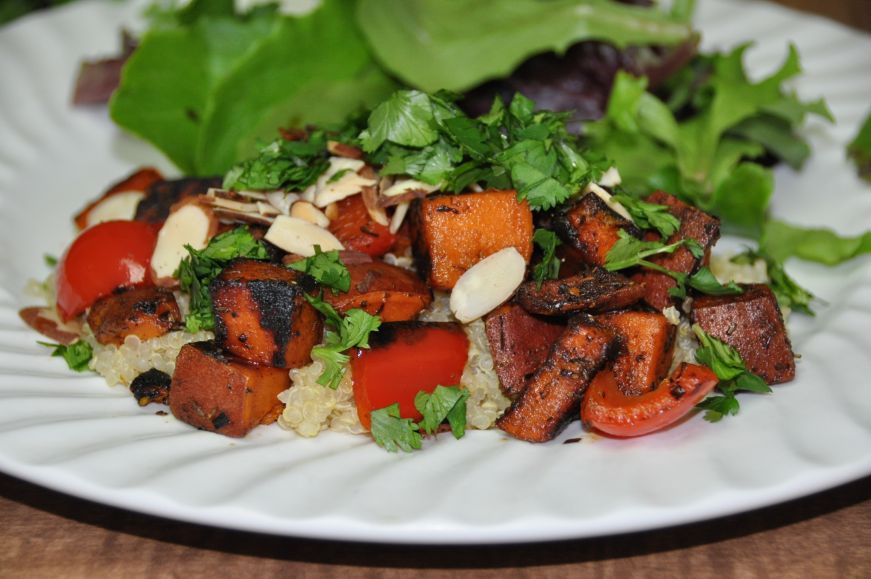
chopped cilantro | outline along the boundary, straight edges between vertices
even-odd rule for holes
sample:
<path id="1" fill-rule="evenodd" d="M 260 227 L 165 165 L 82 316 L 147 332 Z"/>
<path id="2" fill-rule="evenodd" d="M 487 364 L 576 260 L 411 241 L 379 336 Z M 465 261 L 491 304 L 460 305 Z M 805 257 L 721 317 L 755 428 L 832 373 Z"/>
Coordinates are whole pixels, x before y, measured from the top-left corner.
<path id="1" fill-rule="evenodd" d="M 52 255 L 48 254 L 44 254 L 43 257 L 44 262 L 48 267 L 53 268 L 57 266 L 58 262 L 58 258 Z"/>
<path id="2" fill-rule="evenodd" d="M 371 433 L 376 443 L 390 452 L 396 452 L 400 450 L 407 452 L 422 448 L 422 438 L 419 432 L 419 426 L 411 419 L 400 419 L 399 404 L 395 402 L 393 405 L 380 409 L 372 411 L 370 415 L 371 421 Z"/>
<path id="3" fill-rule="evenodd" d="M 324 132 L 316 131 L 303 140 L 289 140 L 281 138 L 260 149 L 258 155 L 234 166 L 226 175 L 223 186 L 228 189 L 243 190 L 301 190 L 316 182 L 319 176 L 326 171 L 329 166 L 326 147 L 327 141 Z"/>
<path id="4" fill-rule="evenodd" d="M 429 434 L 433 434 L 444 420 L 448 420 L 452 433 L 456 439 L 462 438 L 465 432 L 466 418 L 466 401 L 469 395 L 468 391 L 457 386 L 451 387 L 445 387 L 440 385 L 435 388 L 431 394 L 425 391 L 419 391 L 415 397 L 415 406 L 424 418 L 419 424 L 420 429 Z"/>
<path id="5" fill-rule="evenodd" d="M 325 341 L 324 345 L 313 347 L 311 354 L 312 358 L 320 360 L 324 366 L 324 370 L 317 382 L 322 385 L 336 389 L 344 375 L 350 358 L 345 352 L 352 347 L 369 348 L 368 339 L 371 332 L 377 331 L 381 323 L 379 316 L 373 316 L 360 309 L 353 309 L 346 311 L 344 318 L 329 304 L 323 301 L 322 297 L 305 296 L 311 305 L 324 315 L 329 326 L 325 333 Z"/>
<path id="6" fill-rule="evenodd" d="M 555 256 L 555 249 L 562 244 L 556 234 L 549 230 L 540 228 L 535 230 L 533 240 L 541 249 L 543 253 L 541 260 L 534 268 L 533 273 L 533 279 L 536 281 L 539 288 L 544 280 L 558 278 L 561 264 L 560 259 Z"/>
<path id="7" fill-rule="evenodd" d="M 752 373 L 748 370 L 739 353 L 731 346 L 706 333 L 697 324 L 692 327 L 694 332 L 701 344 L 695 354 L 697 361 L 711 369 L 717 376 L 720 381 L 717 387 L 721 394 L 710 396 L 696 406 L 705 410 L 704 418 L 711 422 L 717 422 L 727 415 L 736 415 L 740 408 L 736 395 L 737 391 L 746 391 L 758 393 L 768 393 L 772 391 L 761 377 Z"/>
<path id="8" fill-rule="evenodd" d="M 196 250 L 186 245 L 189 256 L 183 259 L 174 275 L 180 282 L 181 290 L 190 294 L 190 313 L 185 317 L 186 329 L 191 333 L 214 328 L 214 319 L 209 291 L 209 286 L 231 259 L 242 257 L 262 260 L 268 258 L 268 254 L 263 244 L 256 240 L 247 228 L 243 226 L 214 237 L 204 250 Z"/>
<path id="9" fill-rule="evenodd" d="M 848 155 L 856 165 L 859 176 L 867 181 L 871 181 L 871 113 L 865 119 L 855 138 L 848 146 L 847 151 Z"/>
<path id="10" fill-rule="evenodd" d="M 322 252 L 320 245 L 314 245 L 315 255 L 289 265 L 290 268 L 310 275 L 321 284 L 330 288 L 335 293 L 349 291 L 351 280 L 349 271 L 340 258 L 337 250 Z"/>
<path id="11" fill-rule="evenodd" d="M 627 209 L 636 225 L 642 229 L 655 229 L 664 238 L 668 238 L 680 228 L 680 220 L 668 211 L 668 207 L 664 205 L 645 202 L 625 194 L 615 194 L 612 199 Z"/>
<path id="12" fill-rule="evenodd" d="M 811 302 L 815 299 L 814 295 L 800 285 L 786 273 L 783 263 L 761 252 L 749 249 L 731 259 L 734 263 L 749 264 L 761 259 L 765 262 L 769 280 L 768 284 L 775 295 L 781 308 L 787 307 L 794 311 L 799 311 L 811 316 L 816 315 L 811 308 Z"/>
<path id="13" fill-rule="evenodd" d="M 70 369 L 78 372 L 82 372 L 88 370 L 88 364 L 92 357 L 92 348 L 88 343 L 81 340 L 77 340 L 71 344 L 67 345 L 38 341 L 37 343 L 53 349 L 51 355 L 55 357 L 62 357 L 66 362 Z"/>

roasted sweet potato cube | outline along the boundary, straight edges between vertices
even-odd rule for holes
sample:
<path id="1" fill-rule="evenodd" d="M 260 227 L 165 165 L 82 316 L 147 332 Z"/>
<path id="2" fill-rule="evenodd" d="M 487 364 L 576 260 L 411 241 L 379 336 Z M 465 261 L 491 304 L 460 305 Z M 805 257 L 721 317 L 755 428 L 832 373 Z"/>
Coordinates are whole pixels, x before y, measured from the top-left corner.
<path id="1" fill-rule="evenodd" d="M 309 364 L 311 348 L 322 340 L 323 317 L 306 301 L 305 289 L 313 289 L 309 284 L 310 278 L 300 273 L 272 263 L 248 259 L 237 259 L 230 263 L 210 285 L 210 290 L 215 318 L 215 334 L 218 345 L 233 355 L 251 362 L 283 368 L 294 368 Z"/>
<path id="2" fill-rule="evenodd" d="M 180 311 L 172 292 L 168 289 L 155 287 L 139 287 L 118 291 L 102 298 L 93 304 L 87 315 L 87 321 L 98 343 L 121 345 L 127 336 L 134 335 L 145 341 L 164 335 L 181 322 Z"/>
<path id="3" fill-rule="evenodd" d="M 267 424 L 275 421 L 283 405 L 276 396 L 291 386 L 289 374 L 286 369 L 251 364 L 224 354 L 212 340 L 184 345 L 178 356 L 169 394 L 170 409 L 175 417 L 200 429 L 211 431 L 233 437 L 242 437 L 259 424 Z"/>
<path id="4" fill-rule="evenodd" d="M 531 211 L 526 201 L 518 201 L 514 191 L 487 191 L 457 195 L 434 195 L 415 201 L 411 211 L 411 225 L 418 270 L 434 289 L 447 290 L 452 289 L 462 274 L 485 257 L 508 247 L 515 247 L 528 263 L 533 249 L 533 224 Z"/>
<path id="5" fill-rule="evenodd" d="M 545 442 L 553 439 L 570 419 L 578 415 L 581 400 L 587 387 L 594 376 L 613 355 L 617 341 L 613 333 L 586 316 L 578 316 L 570 320 L 568 327 L 553 346 L 544 365 L 539 368 L 528 381 L 526 388 L 497 422 L 497 426 L 515 438 L 532 442 Z"/>
<path id="6" fill-rule="evenodd" d="M 219 176 L 212 178 L 185 178 L 156 181 L 147 188 L 145 196 L 139 203 L 135 216 L 135 220 L 158 224 L 164 222 L 168 216 L 173 205 L 187 198 L 193 197 L 207 193 L 210 188 L 222 186 L 222 180 Z"/>
<path id="7" fill-rule="evenodd" d="M 695 258 L 687 247 L 679 248 L 671 254 L 652 256 L 649 260 L 672 271 L 688 274 L 692 274 L 702 266 L 709 263 L 710 251 L 719 238 L 719 219 L 680 201 L 667 193 L 656 192 L 647 197 L 647 202 L 669 206 L 669 212 L 676 216 L 681 222 L 680 228 L 666 242 L 673 243 L 683 239 L 695 239 L 705 251 L 701 259 Z M 633 276 L 633 279 L 644 284 L 646 289 L 644 299 L 649 305 L 660 310 L 674 303 L 668 292 L 677 285 L 675 280 L 667 275 L 650 270 L 643 270 Z"/>
<path id="8" fill-rule="evenodd" d="M 665 378 L 671 365 L 677 328 L 658 312 L 631 311 L 620 311 L 595 316 L 597 321 L 614 332 L 621 341 L 612 366 L 618 388 L 626 395 L 637 396 L 652 390 Z"/>
<path id="9" fill-rule="evenodd" d="M 424 282 L 413 273 L 405 269 L 379 261 L 374 261 L 369 263 L 345 264 L 351 276 L 351 285 L 349 291 L 336 294 L 330 291 L 325 291 L 323 298 L 341 313 L 354 308 L 362 309 L 371 315 L 379 315 L 383 322 L 391 322 L 411 320 L 432 301 L 431 292 Z"/>
<path id="10" fill-rule="evenodd" d="M 769 385 L 791 381 L 795 374 L 795 358 L 779 307 L 772 291 L 764 284 L 740 285 L 744 291 L 741 295 L 723 296 L 700 296 L 693 300 L 692 319 L 708 334 L 734 347 L 739 353 L 748 369 L 762 377 Z"/>
<path id="11" fill-rule="evenodd" d="M 591 265 L 604 266 L 608 252 L 619 239 L 618 230 L 623 229 L 634 235 L 641 235 L 634 224 L 612 211 L 600 197 L 592 193 L 588 193 L 566 210 L 555 217 L 553 226 L 562 239 L 578 251 L 581 259 L 586 263 Z"/>
<path id="12" fill-rule="evenodd" d="M 518 397 L 524 389 L 529 378 L 546 360 L 550 349 L 565 329 L 565 323 L 551 318 L 538 317 L 529 313 L 515 302 L 499 307 L 485 317 L 485 329 L 494 366 L 503 393 L 512 400 Z"/>
<path id="13" fill-rule="evenodd" d="M 643 295 L 644 287 L 620 274 L 609 272 L 601 268 L 594 268 L 590 271 L 555 280 L 545 280 L 539 288 L 537 282 L 531 281 L 521 284 L 516 293 L 515 300 L 529 312 L 542 315 L 565 315 L 581 311 L 598 312 L 624 308 L 638 301 Z"/>

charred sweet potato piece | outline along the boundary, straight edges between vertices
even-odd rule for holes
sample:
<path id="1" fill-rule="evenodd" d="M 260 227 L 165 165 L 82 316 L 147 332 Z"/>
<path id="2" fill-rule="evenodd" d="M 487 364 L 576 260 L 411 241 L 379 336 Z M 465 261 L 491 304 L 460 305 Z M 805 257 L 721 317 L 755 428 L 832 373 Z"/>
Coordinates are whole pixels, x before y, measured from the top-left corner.
<path id="1" fill-rule="evenodd" d="M 642 285 L 634 282 L 619 274 L 610 272 L 600 268 L 595 268 L 588 272 L 561 279 L 544 281 L 539 289 L 535 281 L 525 282 L 519 287 L 514 299 L 529 312 L 544 315 L 563 315 L 581 311 L 598 312 L 623 308 L 641 299 L 644 289 Z"/>
<path id="2" fill-rule="evenodd" d="M 499 307 L 485 317 L 485 329 L 494 366 L 503 393 L 512 400 L 518 397 L 524 389 L 529 378 L 546 360 L 550 349 L 565 329 L 565 324 L 551 319 L 534 316 L 517 304 L 511 303 Z"/>
<path id="3" fill-rule="evenodd" d="M 251 362 L 283 368 L 294 368 L 310 363 L 310 349 L 322 340 L 323 318 L 306 300 L 304 294 L 307 289 L 312 289 L 305 275 L 271 263 L 248 259 L 237 259 L 229 264 L 209 286 L 216 322 L 215 326 L 216 342 L 229 353 Z"/>
<path id="4" fill-rule="evenodd" d="M 121 180 L 115 183 L 98 198 L 94 200 L 81 210 L 74 218 L 74 222 L 79 230 L 85 229 L 89 224 L 89 216 L 96 207 L 109 198 L 118 194 L 130 192 L 141 192 L 144 194 L 150 186 L 164 178 L 155 168 L 147 167 L 138 170 Z"/>
<path id="5" fill-rule="evenodd" d="M 222 178 L 217 177 L 213 178 L 186 178 L 156 181 L 146 191 L 145 196 L 138 205 L 134 220 L 158 224 L 166 220 L 172 206 L 186 198 L 193 197 L 207 193 L 210 188 L 222 186 Z"/>
<path id="6" fill-rule="evenodd" d="M 432 297 L 429 288 L 413 272 L 382 262 L 375 262 L 346 265 L 351 277 L 351 285 L 349 291 L 336 294 L 326 290 L 323 298 L 341 313 L 354 308 L 359 308 L 373 315 L 380 315 L 382 322 L 391 322 L 411 320 L 423 309 L 431 303 Z"/>
<path id="7" fill-rule="evenodd" d="M 285 369 L 253 364 L 225 355 L 214 342 L 198 342 L 184 345 L 178 356 L 169 394 L 170 409 L 175 417 L 200 429 L 211 431 L 233 437 L 242 437 L 259 424 L 269 424 L 276 419 L 282 405 L 276 396 L 291 386 L 289 374 Z"/>
<path id="8" fill-rule="evenodd" d="M 704 256 L 700 259 L 695 258 L 687 247 L 680 247 L 671 254 L 664 254 L 651 257 L 650 261 L 673 271 L 688 274 L 694 273 L 699 267 L 708 264 L 711 249 L 720 237 L 719 219 L 685 203 L 664 192 L 656 192 L 647 197 L 646 202 L 669 206 L 669 212 L 676 216 L 681 222 L 680 228 L 666 242 L 673 243 L 683 239 L 693 239 L 699 243 L 704 250 Z M 671 276 L 650 270 L 644 270 L 634 275 L 632 279 L 644 284 L 645 288 L 644 300 L 654 308 L 660 310 L 673 304 L 673 300 L 667 292 L 678 284 Z"/>
<path id="9" fill-rule="evenodd" d="M 592 193 L 588 193 L 572 206 L 555 217 L 553 227 L 563 240 L 578 251 L 582 260 L 591 265 L 604 266 L 608 252 L 619 239 L 618 233 L 621 228 L 636 236 L 641 234 L 634 224 L 612 211 L 600 197 Z"/>
<path id="10" fill-rule="evenodd" d="M 606 313 L 595 317 L 597 321 L 614 332 L 620 340 L 620 346 L 613 362 L 612 369 L 618 386 L 623 393 L 632 396 L 638 396 L 653 389 L 666 376 L 671 365 L 676 333 L 676 327 L 661 314 L 656 312 L 630 311 Z"/>
<path id="11" fill-rule="evenodd" d="M 102 344 L 122 344 L 127 336 L 134 335 L 145 341 L 164 335 L 181 322 L 181 315 L 173 293 L 168 289 L 146 286 L 117 291 L 96 301 L 88 312 L 87 321 L 97 341 Z"/>
<path id="12" fill-rule="evenodd" d="M 692 319 L 708 334 L 732 346 L 738 351 L 749 370 L 760 376 L 770 385 L 791 381 L 795 374 L 795 358 L 775 296 L 768 286 L 761 284 L 742 285 L 743 294 L 730 296 L 700 296 L 693 300 Z"/>
<path id="13" fill-rule="evenodd" d="M 410 212 L 415 254 L 418 261 L 418 270 L 434 289 L 447 290 L 452 289 L 461 275 L 468 269 L 484 258 L 504 248 L 514 246 L 528 263 L 532 253 L 533 224 L 531 211 L 525 201 L 518 201 L 514 191 L 487 191 L 457 195 L 434 195 L 414 201 Z"/>
<path id="14" fill-rule="evenodd" d="M 497 426 L 515 438 L 532 442 L 545 442 L 554 438 L 567 421 L 578 414 L 582 397 L 591 380 L 613 354 L 617 341 L 613 333 L 586 316 L 577 316 L 570 321 L 567 329 L 554 344 L 544 365 L 539 368 L 528 381 L 526 388 L 497 422 Z"/>
<path id="15" fill-rule="evenodd" d="M 171 376 L 155 368 L 152 368 L 136 377 L 130 384 L 130 390 L 140 406 L 144 406 L 150 403 L 168 404 L 169 392 L 171 384 Z"/>

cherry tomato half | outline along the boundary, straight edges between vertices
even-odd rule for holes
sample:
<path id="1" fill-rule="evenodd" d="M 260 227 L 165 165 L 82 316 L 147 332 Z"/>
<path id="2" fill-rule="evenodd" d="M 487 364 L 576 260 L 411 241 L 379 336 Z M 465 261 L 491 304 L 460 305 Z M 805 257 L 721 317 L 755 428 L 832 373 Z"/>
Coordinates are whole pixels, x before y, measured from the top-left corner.
<path id="1" fill-rule="evenodd" d="M 706 367 L 693 364 L 683 363 L 654 390 L 638 396 L 627 396 L 618 388 L 614 374 L 609 368 L 598 373 L 588 388 L 582 403 L 581 418 L 583 422 L 601 432 L 619 437 L 631 437 L 644 435 L 666 427 L 680 419 L 692 410 L 718 383 L 717 376 Z"/>
<path id="2" fill-rule="evenodd" d="M 438 385 L 453 386 L 458 384 L 467 360 L 469 344 L 468 339 L 460 326 L 452 323 L 432 323 L 399 322 L 383 324 L 377 333 L 370 335 L 370 349 L 358 349 L 352 357 L 351 362 L 355 399 L 359 417 L 364 427 L 370 428 L 370 412 L 399 402 L 401 418 L 422 419 L 414 404 L 415 395 L 422 390 L 432 392 Z"/>
<path id="3" fill-rule="evenodd" d="M 133 221 L 108 221 L 94 226 L 84 231 L 75 239 L 61 259 L 57 271 L 57 306 L 62 319 L 66 321 L 81 314 L 99 298 L 109 294 L 116 288 L 150 284 L 148 274 L 151 257 L 157 240 L 157 229 L 151 224 Z"/>

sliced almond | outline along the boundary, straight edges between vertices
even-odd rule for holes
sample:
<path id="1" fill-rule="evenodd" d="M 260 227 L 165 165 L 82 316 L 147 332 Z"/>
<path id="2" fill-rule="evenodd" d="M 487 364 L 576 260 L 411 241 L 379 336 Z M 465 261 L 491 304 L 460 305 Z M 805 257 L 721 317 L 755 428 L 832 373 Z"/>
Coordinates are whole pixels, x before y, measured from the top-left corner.
<path id="1" fill-rule="evenodd" d="M 391 219 L 389 227 L 389 232 L 394 235 L 400 228 L 409 208 L 410 204 L 409 202 L 405 202 L 398 205 L 395 210 Z"/>
<path id="2" fill-rule="evenodd" d="M 343 143 L 331 140 L 327 140 L 327 151 L 336 156 L 357 159 L 363 159 L 363 152 L 359 148 Z"/>
<path id="3" fill-rule="evenodd" d="M 177 282 L 172 276 L 183 259 L 188 256 L 187 245 L 199 250 L 205 248 L 208 242 L 217 232 L 218 220 L 211 208 L 200 203 L 192 198 L 174 207 L 158 233 L 157 241 L 151 260 L 151 278 L 159 285 L 171 286 Z"/>
<path id="4" fill-rule="evenodd" d="M 107 221 L 118 220 L 132 220 L 135 215 L 138 204 L 144 197 L 143 191 L 124 191 L 107 196 L 96 204 L 87 214 L 86 218 L 88 227 Z"/>
<path id="5" fill-rule="evenodd" d="M 298 201 L 292 205 L 289 216 L 303 219 L 320 227 L 325 228 L 329 226 L 330 220 L 326 215 L 311 203 L 304 201 Z"/>
<path id="6" fill-rule="evenodd" d="M 282 191 L 273 191 L 266 194 L 266 200 L 282 214 L 289 215 L 291 207 L 300 197 L 297 193 L 286 193 Z"/>
<path id="7" fill-rule="evenodd" d="M 620 185 L 622 181 L 622 177 L 616 167 L 610 167 L 602 176 L 599 180 L 598 184 L 604 187 L 614 187 Z"/>
<path id="8" fill-rule="evenodd" d="M 585 193 L 592 193 L 599 197 L 613 211 L 633 224 L 634 220 L 624 206 L 618 202 L 614 200 L 612 195 L 607 191 L 595 183 L 590 183 L 585 189 Z"/>
<path id="9" fill-rule="evenodd" d="M 366 164 L 361 160 L 333 156 L 330 160 L 330 167 L 318 178 L 313 203 L 320 208 L 360 192 L 362 187 L 375 185 L 377 181 L 357 174 Z"/>
<path id="10" fill-rule="evenodd" d="M 385 226 L 389 226 L 389 219 L 383 207 L 378 205 L 379 195 L 375 186 L 368 186 L 362 188 L 361 196 L 370 218 L 380 225 Z"/>
<path id="11" fill-rule="evenodd" d="M 453 289 L 450 298 L 450 307 L 456 318 L 463 323 L 468 323 L 486 314 L 508 300 L 523 280 L 526 268 L 526 262 L 521 254 L 513 246 L 501 250 L 483 259 L 466 271 L 459 279 Z"/>
<path id="12" fill-rule="evenodd" d="M 412 179 L 407 179 L 405 180 L 397 181 L 392 185 L 383 191 L 382 195 L 386 197 L 392 197 L 399 196 L 412 191 L 422 191 L 428 194 L 438 190 L 441 185 L 439 184 L 433 185 Z"/>
<path id="13" fill-rule="evenodd" d="M 325 208 L 324 212 L 328 219 L 333 220 L 337 218 L 339 213 L 338 205 L 336 203 L 332 203 Z"/>
<path id="14" fill-rule="evenodd" d="M 314 246 L 319 245 L 323 251 L 340 250 L 345 248 L 334 235 L 325 229 L 300 218 L 282 215 L 277 217 L 272 225 L 265 234 L 264 238 L 284 251 L 308 257 L 314 255 Z"/>

